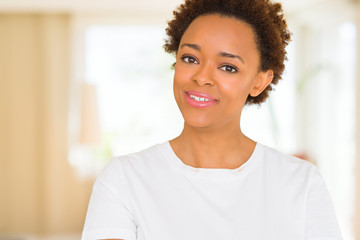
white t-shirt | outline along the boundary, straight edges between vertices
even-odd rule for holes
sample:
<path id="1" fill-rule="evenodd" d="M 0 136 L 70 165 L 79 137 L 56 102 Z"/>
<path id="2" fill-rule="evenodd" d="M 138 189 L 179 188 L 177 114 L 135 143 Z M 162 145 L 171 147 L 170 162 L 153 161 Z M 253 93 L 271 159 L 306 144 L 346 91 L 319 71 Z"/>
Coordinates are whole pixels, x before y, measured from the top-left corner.
<path id="1" fill-rule="evenodd" d="M 113 158 L 95 181 L 81 240 L 109 239 L 142 240 L 307 240 L 337 240 L 342 239 L 335 213 L 326 185 L 315 165 L 303 160 L 282 154 L 275 150 L 258 143 L 249 160 L 237 169 L 221 169 L 195 168 L 185 164 L 175 155 L 168 141 L 137 153 Z"/>

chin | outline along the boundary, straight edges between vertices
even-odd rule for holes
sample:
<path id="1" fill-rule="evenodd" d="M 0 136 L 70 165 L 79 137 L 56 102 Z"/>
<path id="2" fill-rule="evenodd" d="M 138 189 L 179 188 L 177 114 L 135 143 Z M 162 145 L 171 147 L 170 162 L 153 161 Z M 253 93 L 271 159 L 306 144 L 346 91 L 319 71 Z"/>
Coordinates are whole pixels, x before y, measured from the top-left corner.
<path id="1" fill-rule="evenodd" d="M 193 116 L 189 117 L 187 117 L 183 115 L 184 120 L 186 125 L 190 126 L 194 128 L 206 128 L 211 126 L 212 124 L 212 123 L 208 118 L 200 117 L 197 118 Z"/>

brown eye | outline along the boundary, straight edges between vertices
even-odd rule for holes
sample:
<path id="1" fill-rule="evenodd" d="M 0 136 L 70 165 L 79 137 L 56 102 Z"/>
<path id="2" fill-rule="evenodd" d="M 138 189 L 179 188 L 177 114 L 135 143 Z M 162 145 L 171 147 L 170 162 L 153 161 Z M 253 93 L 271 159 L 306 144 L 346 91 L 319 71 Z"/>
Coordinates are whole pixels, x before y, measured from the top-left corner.
<path id="1" fill-rule="evenodd" d="M 198 63 L 196 59 L 194 57 L 188 56 L 185 56 L 181 57 L 181 60 L 187 63 Z"/>
<path id="2" fill-rule="evenodd" d="M 222 70 L 230 73 L 234 73 L 238 72 L 238 69 L 236 67 L 229 65 L 225 65 L 219 68 Z"/>

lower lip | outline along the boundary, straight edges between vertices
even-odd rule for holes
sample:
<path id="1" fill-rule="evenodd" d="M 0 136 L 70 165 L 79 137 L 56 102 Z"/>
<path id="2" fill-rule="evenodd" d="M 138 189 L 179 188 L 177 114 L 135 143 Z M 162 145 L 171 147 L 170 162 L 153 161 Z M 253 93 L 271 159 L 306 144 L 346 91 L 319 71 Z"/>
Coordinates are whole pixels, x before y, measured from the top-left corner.
<path id="1" fill-rule="evenodd" d="M 217 102 L 216 100 L 204 101 L 197 101 L 191 98 L 189 94 L 185 93 L 185 98 L 188 104 L 194 107 L 199 108 L 203 108 L 210 107 L 216 104 Z"/>

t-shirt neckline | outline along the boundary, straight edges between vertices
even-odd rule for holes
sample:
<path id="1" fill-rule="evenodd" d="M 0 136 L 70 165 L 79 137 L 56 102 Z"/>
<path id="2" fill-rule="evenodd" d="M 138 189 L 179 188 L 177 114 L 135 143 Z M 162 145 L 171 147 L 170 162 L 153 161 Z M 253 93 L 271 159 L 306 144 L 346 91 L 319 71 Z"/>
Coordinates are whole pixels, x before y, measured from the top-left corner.
<path id="1" fill-rule="evenodd" d="M 257 142 L 253 151 L 251 155 L 248 160 L 239 167 L 235 169 L 213 168 L 197 168 L 186 164 L 176 155 L 171 146 L 169 141 L 164 143 L 166 148 L 166 152 L 171 161 L 176 167 L 180 169 L 186 173 L 200 176 L 204 176 L 208 175 L 212 177 L 219 176 L 236 176 L 243 175 L 253 170 L 257 165 L 261 157 L 262 148 L 261 144 Z"/>

